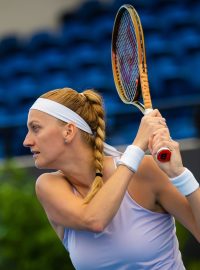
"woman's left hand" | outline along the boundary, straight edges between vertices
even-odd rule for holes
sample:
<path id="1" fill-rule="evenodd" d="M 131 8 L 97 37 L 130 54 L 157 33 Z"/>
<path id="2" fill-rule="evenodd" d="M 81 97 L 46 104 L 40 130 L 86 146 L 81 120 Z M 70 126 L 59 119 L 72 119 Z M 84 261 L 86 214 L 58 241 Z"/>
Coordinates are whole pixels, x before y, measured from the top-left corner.
<path id="1" fill-rule="evenodd" d="M 148 147 L 154 159 L 158 165 L 168 176 L 172 178 L 177 176 L 181 174 L 184 170 L 184 169 L 180 152 L 179 143 L 171 139 L 170 135 L 169 130 L 167 127 L 163 127 L 163 129 L 159 129 L 155 132 L 153 134 L 149 139 L 149 143 Z M 157 154 L 158 150 L 163 147 L 167 147 L 171 152 L 171 157 L 170 161 L 165 162 L 161 162 L 157 160 Z"/>

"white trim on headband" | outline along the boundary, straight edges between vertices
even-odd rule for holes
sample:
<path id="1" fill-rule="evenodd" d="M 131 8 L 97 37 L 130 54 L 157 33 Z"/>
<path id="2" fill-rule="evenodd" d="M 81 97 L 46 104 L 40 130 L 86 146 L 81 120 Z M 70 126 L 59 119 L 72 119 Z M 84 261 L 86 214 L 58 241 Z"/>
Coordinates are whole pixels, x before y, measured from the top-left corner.
<path id="1" fill-rule="evenodd" d="M 44 98 L 38 98 L 35 102 L 30 109 L 31 110 L 33 109 L 41 111 L 46 113 L 54 117 L 67 123 L 71 122 L 75 123 L 78 128 L 90 134 L 94 134 L 93 133 L 91 129 L 84 119 L 75 112 L 63 105 L 57 102 Z M 104 144 L 104 152 L 105 154 L 113 156 L 118 157 L 122 155 L 122 153 L 112 146 L 105 143 Z"/>

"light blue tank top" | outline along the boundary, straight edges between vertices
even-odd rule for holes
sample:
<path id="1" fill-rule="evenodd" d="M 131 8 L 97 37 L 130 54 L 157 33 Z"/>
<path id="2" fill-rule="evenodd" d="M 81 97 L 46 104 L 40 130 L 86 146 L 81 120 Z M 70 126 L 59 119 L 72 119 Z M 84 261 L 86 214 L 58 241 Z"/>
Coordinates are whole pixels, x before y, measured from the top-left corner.
<path id="1" fill-rule="evenodd" d="M 179 250 L 179 245 L 177 239 L 174 219 L 171 215 L 167 214 L 156 213 L 146 209 L 137 204 L 130 196 L 127 191 L 117 213 L 110 223 L 102 233 L 96 233 L 65 228 L 63 243 L 70 255 L 71 260 L 76 270 L 163 270 L 184 270 L 185 268 L 182 261 L 181 254 Z"/>

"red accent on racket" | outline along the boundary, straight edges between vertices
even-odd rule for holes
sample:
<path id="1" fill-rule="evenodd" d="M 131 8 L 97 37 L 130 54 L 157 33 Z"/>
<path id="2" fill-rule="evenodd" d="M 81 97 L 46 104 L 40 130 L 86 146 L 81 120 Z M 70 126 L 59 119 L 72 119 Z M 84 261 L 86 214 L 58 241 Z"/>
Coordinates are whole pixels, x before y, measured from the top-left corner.
<path id="1" fill-rule="evenodd" d="M 167 148 L 161 148 L 157 153 L 157 159 L 161 162 L 168 162 L 170 160 L 171 156 L 171 151 Z"/>

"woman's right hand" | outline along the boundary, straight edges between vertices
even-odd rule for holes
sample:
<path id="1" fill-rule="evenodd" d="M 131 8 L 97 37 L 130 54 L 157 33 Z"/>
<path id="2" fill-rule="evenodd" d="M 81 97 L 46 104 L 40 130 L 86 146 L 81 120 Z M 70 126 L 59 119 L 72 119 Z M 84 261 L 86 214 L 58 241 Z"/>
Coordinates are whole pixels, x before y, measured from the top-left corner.
<path id="1" fill-rule="evenodd" d="M 165 120 L 157 109 L 154 109 L 153 111 L 142 117 L 140 125 L 136 136 L 133 142 L 133 144 L 139 147 L 145 152 L 148 148 L 149 139 L 156 130 L 165 128 L 167 129 L 166 121 Z"/>

